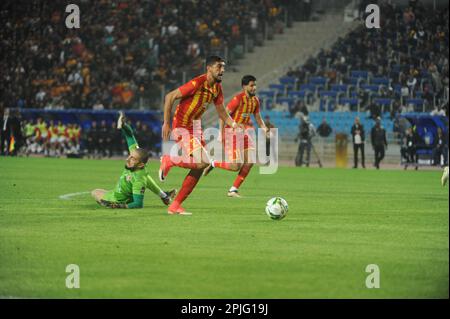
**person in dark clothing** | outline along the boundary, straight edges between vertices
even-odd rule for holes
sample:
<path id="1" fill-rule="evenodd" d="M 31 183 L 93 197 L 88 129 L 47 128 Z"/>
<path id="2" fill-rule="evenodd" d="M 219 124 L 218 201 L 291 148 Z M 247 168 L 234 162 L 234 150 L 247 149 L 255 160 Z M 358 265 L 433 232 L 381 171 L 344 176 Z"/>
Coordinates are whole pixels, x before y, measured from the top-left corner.
<path id="1" fill-rule="evenodd" d="M 325 118 L 323 118 L 322 122 L 317 129 L 319 136 L 324 137 L 328 137 L 332 133 L 332 129 L 330 125 L 327 123 Z"/>
<path id="2" fill-rule="evenodd" d="M 299 110 L 303 115 L 304 116 L 308 116 L 309 114 L 308 108 L 307 107 L 305 103 L 304 102 L 300 102 L 300 106 Z"/>
<path id="3" fill-rule="evenodd" d="M 380 163 L 383 159 L 385 155 L 385 149 L 387 149 L 388 143 L 387 145 L 386 133 L 385 129 L 381 126 L 381 119 L 377 117 L 375 126 L 372 128 L 371 133 L 371 143 L 375 153 L 375 160 L 374 165 L 378 170 L 380 167 Z"/>
<path id="4" fill-rule="evenodd" d="M 295 165 L 301 167 L 304 163 L 308 168 L 310 162 L 311 144 L 311 140 L 312 136 L 310 128 L 310 123 L 306 117 L 302 117 L 301 123 L 300 125 L 298 137 L 297 136 L 296 141 L 300 140 L 298 151 L 295 161 Z M 305 150 L 306 152 L 306 159 L 307 160 L 303 161 Z"/>
<path id="5" fill-rule="evenodd" d="M 23 140 L 22 127 L 21 128 L 20 113 L 17 111 L 13 111 L 9 120 L 10 137 L 14 137 L 14 146 L 10 153 L 11 156 L 16 156 L 18 152 L 23 145 L 24 144 Z"/>
<path id="6" fill-rule="evenodd" d="M 360 122 L 360 118 L 356 116 L 354 124 L 351 128 L 351 132 L 353 145 L 354 155 L 354 164 L 353 168 L 357 168 L 358 166 L 358 150 L 360 151 L 361 155 L 361 164 L 364 169 L 365 167 L 365 131 L 363 126 Z"/>
<path id="7" fill-rule="evenodd" d="M 443 133 L 442 129 L 439 127 L 437 130 L 437 134 L 434 145 L 433 152 L 433 161 L 434 165 L 440 165 L 441 163 L 441 156 L 443 156 L 444 161 L 443 166 L 447 166 L 448 164 L 448 135 Z"/>
<path id="8" fill-rule="evenodd" d="M 413 132 L 412 128 L 408 128 L 405 135 L 404 140 L 404 144 L 401 148 L 401 155 L 404 159 L 406 162 L 404 167 L 405 171 L 408 168 L 409 164 L 413 163 L 417 163 L 417 158 L 416 152 L 417 138 L 415 134 Z M 417 164 L 416 164 L 415 169 L 417 170 L 418 168 Z"/>
<path id="9" fill-rule="evenodd" d="M 370 113 L 370 117 L 375 120 L 379 117 L 381 116 L 381 111 L 380 107 L 377 104 L 373 103 L 369 105 Z"/>
<path id="10" fill-rule="evenodd" d="M 99 130 L 99 135 L 98 144 L 103 146 L 105 145 L 109 145 L 112 141 L 112 139 L 110 133 L 110 129 L 107 125 L 106 121 L 102 119 Z M 101 154 L 103 157 L 108 156 L 106 155 L 111 156 L 111 154 L 108 154 L 109 152 L 106 147 L 102 147 L 101 150 Z"/>
<path id="11" fill-rule="evenodd" d="M 9 153 L 10 139 L 11 135 L 10 124 L 9 110 L 10 109 L 6 108 L 3 113 L 0 118 L 0 155 L 8 155 Z"/>
<path id="12" fill-rule="evenodd" d="M 98 128 L 97 123 L 96 121 L 93 121 L 89 130 L 87 134 L 87 148 L 89 155 L 95 156 L 99 148 L 99 132 Z"/>
<path id="13" fill-rule="evenodd" d="M 153 135 L 153 131 L 149 129 L 148 125 L 144 123 L 143 125 L 142 123 L 142 127 L 140 132 L 137 132 L 137 139 L 140 144 L 144 145 L 143 147 L 147 149 L 148 150 L 154 151 L 154 146 L 153 142 L 154 140 Z"/>
<path id="14" fill-rule="evenodd" d="M 124 140 L 120 138 L 120 130 L 117 129 L 117 123 L 113 121 L 109 129 L 109 133 L 108 135 L 111 139 L 111 141 L 115 141 L 122 140 Z M 109 157 L 118 154 L 120 149 L 121 149 L 122 144 L 112 142 L 108 144 L 108 149 Z"/>

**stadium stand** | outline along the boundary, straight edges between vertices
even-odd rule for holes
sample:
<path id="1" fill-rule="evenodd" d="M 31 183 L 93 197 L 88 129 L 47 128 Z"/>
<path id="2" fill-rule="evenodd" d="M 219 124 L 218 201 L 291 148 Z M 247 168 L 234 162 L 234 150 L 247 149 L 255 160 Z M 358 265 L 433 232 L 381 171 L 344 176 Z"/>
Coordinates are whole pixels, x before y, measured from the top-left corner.
<path id="1" fill-rule="evenodd" d="M 302 65 L 292 69 L 284 76 L 280 77 L 278 83 L 273 83 L 259 93 L 265 109 L 282 111 L 280 115 L 272 115 L 274 119 L 279 119 L 280 128 L 292 135 L 297 131 L 298 120 L 287 119 L 289 109 L 291 116 L 295 116 L 297 102 L 302 101 L 321 118 L 324 114 L 319 112 L 347 111 L 344 115 L 325 115 L 332 120 L 336 117 L 335 129 L 339 130 L 353 120 L 357 111 L 362 118 L 367 116 L 360 112 L 369 112 L 372 117 L 383 116 L 383 125 L 392 132 L 394 119 L 399 113 L 414 112 L 427 112 L 443 110 L 448 115 L 448 11 L 437 11 L 419 6 L 412 8 L 401 9 L 392 4 L 383 1 L 381 9 L 383 13 L 380 30 L 367 29 L 363 26 L 349 33 L 343 38 L 338 39 L 330 50 L 321 50 L 316 56 L 309 59 Z"/>
<path id="2" fill-rule="evenodd" d="M 290 17 L 295 11 L 288 12 L 279 4 L 284 1 L 184 1 L 180 0 L 148 1 L 131 0 L 127 1 L 104 0 L 100 1 L 79 1 L 82 28 L 69 30 L 64 26 L 66 1 L 20 1 L 3 1 L 0 13 L 2 24 L 0 31 L 1 51 L 0 67 L 1 71 L 0 91 L 3 107 L 34 108 L 78 108 L 93 109 L 128 108 L 139 106 L 160 107 L 161 88 L 170 89 L 178 85 L 183 79 L 183 73 L 188 75 L 201 73 L 204 55 L 222 52 L 227 48 L 227 60 L 231 62 L 242 54 L 242 43 L 244 36 L 261 45 L 263 32 L 280 33 L 283 27 L 279 22 L 279 17 Z"/>
<path id="3" fill-rule="evenodd" d="M 391 146 L 388 156 L 398 160 L 400 152 L 396 149 L 402 145 L 405 127 L 400 122 L 406 118 L 426 118 L 434 114 L 434 120 L 445 124 L 441 127 L 448 135 L 448 108 L 449 86 L 448 75 L 448 10 L 435 10 L 430 7 L 423 7 L 419 1 L 416 7 L 397 7 L 394 3 L 382 2 L 380 9 L 383 13 L 381 20 L 381 29 L 366 29 L 363 24 L 335 42 L 330 50 L 322 50 L 301 65 L 292 67 L 286 74 L 260 91 L 260 96 L 265 114 L 269 115 L 278 129 L 282 141 L 280 148 L 286 160 L 293 160 L 295 145 L 294 140 L 299 131 L 300 119 L 303 115 L 307 115 L 312 124 L 317 128 L 323 118 L 332 126 L 333 134 L 327 139 L 316 139 L 320 149 L 326 150 L 322 154 L 334 154 L 333 148 L 335 133 L 348 134 L 357 115 L 368 132 L 374 125 L 373 118 L 380 117 L 382 125 L 387 131 Z M 436 129 L 428 130 L 428 134 L 435 134 Z M 415 121 L 410 121 L 409 126 L 414 125 Z M 429 149 L 424 152 L 430 155 Z M 302 111 L 300 105 L 306 110 Z"/>

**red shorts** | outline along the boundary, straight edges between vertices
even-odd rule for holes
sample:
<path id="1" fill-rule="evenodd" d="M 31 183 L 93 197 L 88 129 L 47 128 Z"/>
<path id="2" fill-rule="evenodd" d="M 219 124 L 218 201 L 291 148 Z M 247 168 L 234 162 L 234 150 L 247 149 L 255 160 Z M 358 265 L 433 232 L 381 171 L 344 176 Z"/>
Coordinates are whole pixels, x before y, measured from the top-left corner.
<path id="1" fill-rule="evenodd" d="M 177 137 L 176 142 L 182 150 L 184 154 L 184 155 L 189 156 L 199 149 L 206 146 L 206 143 L 203 136 L 203 132 L 201 130 L 197 130 L 195 136 L 192 128 L 178 127 L 173 130 L 179 129 L 183 129 L 187 131 L 185 135 L 181 135 Z"/>
<path id="2" fill-rule="evenodd" d="M 255 129 L 251 126 L 246 126 L 245 131 L 247 134 L 241 131 L 237 133 L 228 135 L 224 133 L 223 138 L 223 142 L 224 152 L 226 155 L 228 161 L 235 161 L 239 159 L 244 160 L 244 151 L 254 150 L 255 146 L 252 135 L 249 134 L 247 130 L 251 129 Z M 238 139 L 241 141 L 238 143 Z M 225 128 L 229 128 L 228 126 Z"/>

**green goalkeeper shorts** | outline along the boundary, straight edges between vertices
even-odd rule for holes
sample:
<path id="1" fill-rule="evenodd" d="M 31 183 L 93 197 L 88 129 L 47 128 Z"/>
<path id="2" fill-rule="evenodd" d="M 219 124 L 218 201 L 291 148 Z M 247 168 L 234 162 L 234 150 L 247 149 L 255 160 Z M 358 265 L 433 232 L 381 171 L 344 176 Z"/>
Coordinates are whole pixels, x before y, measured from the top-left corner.
<path id="1" fill-rule="evenodd" d="M 102 199 L 109 202 L 126 203 L 130 202 L 129 201 L 129 200 L 125 198 L 124 199 L 122 194 L 118 194 L 112 190 L 107 192 L 103 195 Z"/>

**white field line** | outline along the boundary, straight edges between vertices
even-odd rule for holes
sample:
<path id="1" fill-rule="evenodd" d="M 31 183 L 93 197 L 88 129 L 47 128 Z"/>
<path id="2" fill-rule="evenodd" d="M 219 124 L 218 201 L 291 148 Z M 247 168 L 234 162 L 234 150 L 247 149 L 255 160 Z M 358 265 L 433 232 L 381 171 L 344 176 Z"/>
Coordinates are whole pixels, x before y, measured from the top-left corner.
<path id="1" fill-rule="evenodd" d="M 59 199 L 65 200 L 69 200 L 72 197 L 78 196 L 86 194 L 90 194 L 90 192 L 86 191 L 84 192 L 80 192 L 65 194 L 59 196 Z"/>

